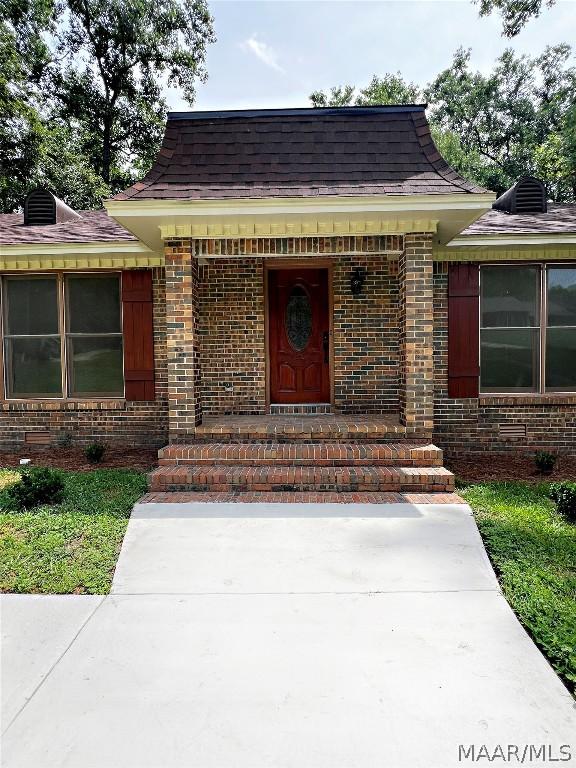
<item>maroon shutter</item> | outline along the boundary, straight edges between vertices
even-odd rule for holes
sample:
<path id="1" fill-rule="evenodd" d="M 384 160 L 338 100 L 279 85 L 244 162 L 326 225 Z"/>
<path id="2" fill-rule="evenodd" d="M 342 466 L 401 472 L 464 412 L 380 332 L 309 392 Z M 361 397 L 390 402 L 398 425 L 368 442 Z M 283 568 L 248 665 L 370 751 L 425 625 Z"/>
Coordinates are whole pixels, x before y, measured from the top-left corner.
<path id="1" fill-rule="evenodd" d="M 479 390 L 479 268 L 478 264 L 456 263 L 449 265 L 448 300 L 448 395 L 452 398 L 478 398 Z"/>
<path id="2" fill-rule="evenodd" d="M 155 396 L 154 369 L 153 308 L 152 281 L 152 274 L 150 270 L 127 270 L 122 272 L 123 337 L 124 357 L 125 396 L 127 400 L 153 400 Z"/>

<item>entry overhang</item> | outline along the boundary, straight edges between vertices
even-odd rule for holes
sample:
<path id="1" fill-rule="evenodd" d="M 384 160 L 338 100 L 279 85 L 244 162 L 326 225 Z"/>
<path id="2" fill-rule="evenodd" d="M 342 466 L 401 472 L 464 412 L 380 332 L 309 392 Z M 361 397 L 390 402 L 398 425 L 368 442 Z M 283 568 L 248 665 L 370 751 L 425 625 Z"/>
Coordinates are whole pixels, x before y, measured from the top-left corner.
<path id="1" fill-rule="evenodd" d="M 208 238 L 247 237 L 269 237 L 402 234 L 410 232 L 434 232 L 436 245 L 444 245 L 489 209 L 495 196 L 492 192 L 474 194 L 390 195 L 349 197 L 339 196 L 316 198 L 285 198 L 221 200 L 109 200 L 104 203 L 109 215 L 153 250 L 160 249 L 164 240 L 182 237 Z"/>

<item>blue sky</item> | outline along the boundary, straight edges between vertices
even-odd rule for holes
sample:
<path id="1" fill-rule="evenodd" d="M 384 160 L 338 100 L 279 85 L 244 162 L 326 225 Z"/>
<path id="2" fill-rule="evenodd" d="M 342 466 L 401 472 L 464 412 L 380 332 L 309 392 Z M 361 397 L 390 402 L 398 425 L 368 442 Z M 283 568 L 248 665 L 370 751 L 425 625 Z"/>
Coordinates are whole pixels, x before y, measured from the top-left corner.
<path id="1" fill-rule="evenodd" d="M 472 62 L 475 68 L 488 72 L 495 58 L 509 45 L 519 52 L 537 54 L 547 45 L 562 42 L 576 43 L 576 0 L 563 0 L 527 25 L 518 37 L 510 42 L 501 37 L 499 16 L 479 19 L 477 9 L 469 0 L 288 0 L 209 0 L 218 39 L 209 49 L 207 64 L 210 79 L 199 86 L 194 109 L 310 106 L 308 98 L 311 91 L 345 83 L 366 85 L 373 75 L 399 71 L 407 78 L 423 85 L 451 62 L 453 52 L 460 46 L 472 48 Z M 170 89 L 167 93 L 170 109 L 189 109 L 177 91 Z"/>

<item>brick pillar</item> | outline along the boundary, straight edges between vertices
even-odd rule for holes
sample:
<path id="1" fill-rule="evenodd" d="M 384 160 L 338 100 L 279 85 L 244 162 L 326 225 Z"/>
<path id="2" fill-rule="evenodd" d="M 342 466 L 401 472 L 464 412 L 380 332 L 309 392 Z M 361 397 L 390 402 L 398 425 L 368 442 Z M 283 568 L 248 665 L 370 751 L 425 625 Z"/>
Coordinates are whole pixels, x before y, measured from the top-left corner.
<path id="1" fill-rule="evenodd" d="M 168 372 L 169 438 L 171 442 L 182 442 L 195 433 L 195 426 L 201 422 L 200 383 L 200 361 L 198 317 L 198 265 L 192 254 L 193 241 L 188 239 L 166 241 L 165 248 L 166 295 L 166 313 Z"/>
<path id="2" fill-rule="evenodd" d="M 405 249 L 399 260 L 400 319 L 400 415 L 402 423 L 407 426 L 409 433 L 431 436 L 433 428 L 433 394 L 433 274 L 432 235 L 427 233 L 410 233 L 405 236 Z"/>

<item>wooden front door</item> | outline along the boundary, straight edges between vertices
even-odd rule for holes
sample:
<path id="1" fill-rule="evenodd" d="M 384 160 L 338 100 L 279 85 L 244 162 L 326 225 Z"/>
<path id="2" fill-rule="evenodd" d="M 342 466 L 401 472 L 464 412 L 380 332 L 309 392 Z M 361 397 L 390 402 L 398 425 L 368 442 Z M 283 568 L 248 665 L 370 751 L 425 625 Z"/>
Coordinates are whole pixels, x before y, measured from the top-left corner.
<path id="1" fill-rule="evenodd" d="M 328 287 L 328 269 L 293 268 L 269 271 L 269 345 L 270 367 L 270 394 L 272 403 L 328 403 L 330 399 L 330 337 Z"/>

